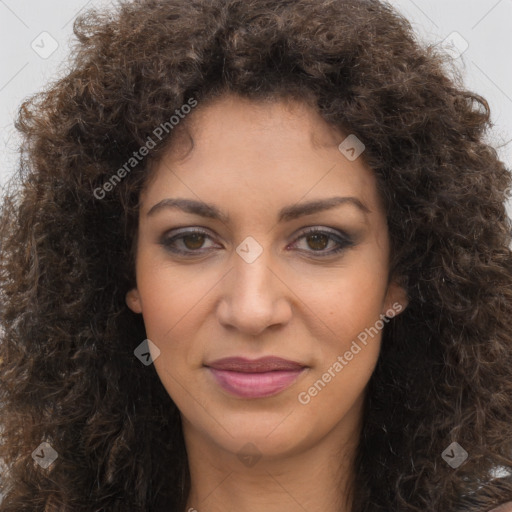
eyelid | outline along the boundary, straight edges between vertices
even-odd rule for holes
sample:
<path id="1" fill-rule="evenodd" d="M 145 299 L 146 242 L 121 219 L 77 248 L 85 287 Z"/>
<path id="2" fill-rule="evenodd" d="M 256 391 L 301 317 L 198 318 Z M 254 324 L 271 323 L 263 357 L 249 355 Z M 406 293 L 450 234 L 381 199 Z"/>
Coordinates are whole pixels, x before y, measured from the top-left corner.
<path id="1" fill-rule="evenodd" d="M 320 225 L 313 225 L 302 228 L 296 233 L 295 238 L 297 238 L 305 235 L 305 234 L 321 232 L 321 233 L 325 233 L 340 237 L 350 238 L 349 234 L 342 230 Z"/>
<path id="2" fill-rule="evenodd" d="M 163 234 L 161 238 L 162 241 L 167 241 L 177 239 L 184 236 L 196 234 L 204 235 L 210 239 L 210 240 L 215 241 L 215 237 L 208 229 L 200 227 L 185 227 L 181 228 L 172 229 Z M 173 235 L 169 235 L 170 232 Z"/>
<path id="3" fill-rule="evenodd" d="M 165 232 L 163 236 L 167 236 L 171 233 L 173 233 L 172 237 L 177 236 L 175 235 L 194 233 L 206 234 L 210 236 L 212 236 L 210 231 L 206 228 L 205 228 L 198 226 L 193 226 L 191 227 L 187 226 L 183 226 L 185 227 L 171 229 Z"/>

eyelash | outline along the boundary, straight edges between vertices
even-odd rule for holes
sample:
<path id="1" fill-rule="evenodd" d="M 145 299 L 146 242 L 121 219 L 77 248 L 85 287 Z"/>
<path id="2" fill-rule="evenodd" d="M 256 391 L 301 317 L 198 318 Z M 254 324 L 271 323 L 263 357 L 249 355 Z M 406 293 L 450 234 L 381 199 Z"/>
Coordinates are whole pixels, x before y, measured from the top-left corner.
<path id="1" fill-rule="evenodd" d="M 341 252 L 355 245 L 354 241 L 345 233 L 341 232 L 340 234 L 315 227 L 311 227 L 302 232 L 295 240 L 294 243 L 301 239 L 311 235 L 325 235 L 331 240 L 335 241 L 340 246 L 335 249 L 325 252 L 322 250 L 315 251 L 311 250 L 306 251 L 320 258 L 332 256 Z M 192 255 L 201 255 L 209 250 L 181 250 L 172 246 L 176 241 L 195 234 L 204 235 L 209 238 L 211 238 L 207 232 L 197 228 L 195 229 L 189 229 L 171 237 L 163 237 L 160 243 L 165 249 L 172 253 L 185 256 Z"/>

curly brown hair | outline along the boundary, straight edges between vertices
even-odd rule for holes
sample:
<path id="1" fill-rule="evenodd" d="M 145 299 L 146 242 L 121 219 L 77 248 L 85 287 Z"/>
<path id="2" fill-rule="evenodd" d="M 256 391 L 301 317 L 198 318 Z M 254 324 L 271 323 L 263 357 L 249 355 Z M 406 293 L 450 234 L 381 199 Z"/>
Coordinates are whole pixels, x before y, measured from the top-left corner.
<path id="1" fill-rule="evenodd" d="M 505 207 L 512 175 L 483 137 L 492 125 L 487 100 L 464 88 L 459 72 L 439 48 L 418 42 L 409 22 L 386 3 L 372 0 L 138 0 L 120 3 L 114 12 L 88 11 L 77 19 L 73 30 L 78 39 L 68 74 L 22 104 L 15 124 L 23 135 L 19 169 L 6 192 L 1 207 L 0 240 L 1 245 L 0 458 L 5 462 L 0 512 L 150 511 L 165 510 L 183 512 L 190 483 L 179 412 L 151 366 L 144 372 L 133 350 L 146 338 L 143 320 L 128 309 L 124 294 L 135 286 L 134 249 L 137 237 L 138 200 L 153 163 L 158 162 L 179 130 L 168 129 L 157 145 L 114 186 L 104 186 L 176 110 L 194 98 L 200 107 L 227 91 L 257 100 L 314 97 L 316 109 L 328 123 L 360 138 L 367 147 L 363 156 L 374 172 L 386 208 L 392 252 L 391 273 L 404 278 L 410 306 L 385 326 L 378 364 L 368 386 L 362 434 L 357 453 L 353 512 L 428 511 L 485 511 L 512 499 L 512 287 L 511 226 Z M 31 456 L 43 440 L 51 444 L 59 459 L 44 471 Z M 465 463 L 455 470 L 440 455 L 454 441 L 470 454 Z"/>

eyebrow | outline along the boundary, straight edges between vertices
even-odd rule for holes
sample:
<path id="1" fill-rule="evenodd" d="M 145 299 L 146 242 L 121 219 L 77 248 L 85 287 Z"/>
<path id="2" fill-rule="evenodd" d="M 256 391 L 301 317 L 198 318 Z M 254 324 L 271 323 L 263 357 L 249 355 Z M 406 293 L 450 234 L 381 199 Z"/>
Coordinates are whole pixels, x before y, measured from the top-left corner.
<path id="1" fill-rule="evenodd" d="M 278 222 L 287 222 L 305 216 L 332 209 L 341 205 L 352 205 L 361 211 L 365 214 L 371 213 L 371 210 L 356 197 L 350 196 L 344 197 L 337 196 L 329 198 L 323 199 L 287 206 L 281 209 L 278 214 Z M 214 205 L 190 199 L 176 198 L 166 198 L 152 206 L 146 216 L 152 216 L 158 212 L 167 209 L 178 209 L 188 213 L 219 220 L 226 224 L 230 222 L 230 217 Z"/>

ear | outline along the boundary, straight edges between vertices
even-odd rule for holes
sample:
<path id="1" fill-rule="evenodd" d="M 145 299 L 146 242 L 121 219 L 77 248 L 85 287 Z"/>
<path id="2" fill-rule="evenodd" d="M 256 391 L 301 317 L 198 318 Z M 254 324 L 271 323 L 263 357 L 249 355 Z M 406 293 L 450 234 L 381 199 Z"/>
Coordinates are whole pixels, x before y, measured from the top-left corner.
<path id="1" fill-rule="evenodd" d="M 389 283 L 385 299 L 383 305 L 382 313 L 389 318 L 396 316 L 402 312 L 407 308 L 409 301 L 406 289 L 395 279 Z"/>
<path id="2" fill-rule="evenodd" d="M 133 289 L 127 292 L 125 298 L 126 303 L 129 308 L 135 313 L 142 313 L 142 306 L 139 293 L 137 288 L 133 288 Z"/>

